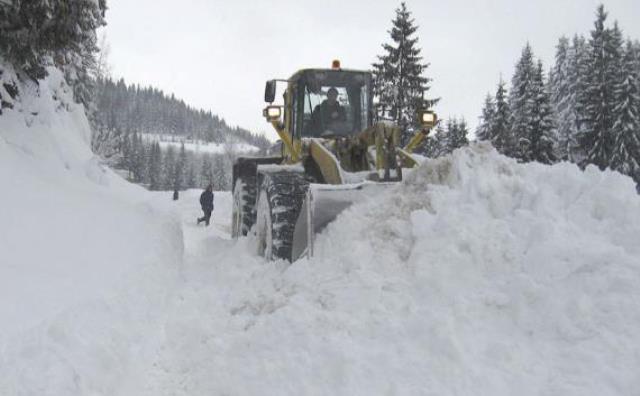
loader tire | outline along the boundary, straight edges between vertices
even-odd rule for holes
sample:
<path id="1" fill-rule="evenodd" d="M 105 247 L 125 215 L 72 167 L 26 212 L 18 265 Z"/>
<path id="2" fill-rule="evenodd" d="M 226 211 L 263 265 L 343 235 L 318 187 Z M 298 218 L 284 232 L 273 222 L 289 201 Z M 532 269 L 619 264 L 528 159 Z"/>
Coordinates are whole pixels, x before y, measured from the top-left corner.
<path id="1" fill-rule="evenodd" d="M 255 223 L 256 214 L 255 209 L 257 191 L 256 172 L 256 165 L 249 163 L 239 163 L 234 166 L 234 170 L 236 176 L 233 188 L 232 205 L 232 237 L 236 238 L 247 235 Z"/>
<path id="2" fill-rule="evenodd" d="M 285 171 L 260 175 L 261 182 L 258 197 L 256 227 L 257 253 L 269 260 L 283 259 L 291 262 L 296 259 L 292 255 L 294 228 L 309 186 L 309 183 L 302 174 Z"/>

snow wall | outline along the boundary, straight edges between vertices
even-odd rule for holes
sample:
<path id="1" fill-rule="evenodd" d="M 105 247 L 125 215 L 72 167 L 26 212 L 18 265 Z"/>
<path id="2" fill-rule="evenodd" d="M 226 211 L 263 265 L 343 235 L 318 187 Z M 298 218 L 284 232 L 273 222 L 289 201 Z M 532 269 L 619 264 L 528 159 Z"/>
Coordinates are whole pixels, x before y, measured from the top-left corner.
<path id="1" fill-rule="evenodd" d="M 38 85 L 33 82 L 20 82 L 15 72 L 0 61 L 0 90 L 7 84 L 19 88 L 19 95 L 11 100 L 11 108 L 4 108 L 0 122 L 0 395 L 114 394 L 113 390 L 125 384 L 137 361 L 147 352 L 140 341 L 152 337 L 163 314 L 163 309 L 180 275 L 183 246 L 181 227 L 170 217 L 145 204 L 143 190 L 126 182 L 99 164 L 89 149 L 90 131 L 83 107 L 73 103 L 71 91 L 58 70 L 51 68 L 48 77 Z M 2 99 L 8 99 L 7 92 L 2 91 Z"/>

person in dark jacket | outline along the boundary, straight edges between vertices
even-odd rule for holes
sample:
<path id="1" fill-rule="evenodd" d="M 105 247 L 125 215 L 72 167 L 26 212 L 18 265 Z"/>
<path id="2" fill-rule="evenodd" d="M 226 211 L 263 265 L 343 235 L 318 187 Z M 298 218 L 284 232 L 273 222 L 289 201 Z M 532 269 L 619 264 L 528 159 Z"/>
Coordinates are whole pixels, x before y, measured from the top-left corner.
<path id="1" fill-rule="evenodd" d="M 313 136 L 319 136 L 335 122 L 342 122 L 347 121 L 345 109 L 340 104 L 337 100 L 338 96 L 338 90 L 332 86 L 327 93 L 327 99 L 320 104 L 316 106 L 313 112 L 311 122 L 311 129 L 313 133 Z"/>
<path id="2" fill-rule="evenodd" d="M 204 213 L 203 217 L 197 219 L 197 225 L 204 221 L 207 227 L 208 225 L 209 227 L 211 215 L 214 209 L 214 195 L 212 191 L 213 187 L 210 183 L 200 197 L 200 201 L 201 207 Z"/>

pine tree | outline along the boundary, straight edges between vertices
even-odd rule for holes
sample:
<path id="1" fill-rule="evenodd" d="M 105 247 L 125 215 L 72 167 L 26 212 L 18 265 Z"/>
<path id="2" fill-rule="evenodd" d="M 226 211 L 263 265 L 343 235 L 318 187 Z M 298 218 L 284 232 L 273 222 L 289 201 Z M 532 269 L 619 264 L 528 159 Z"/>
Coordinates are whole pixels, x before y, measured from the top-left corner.
<path id="1" fill-rule="evenodd" d="M 175 181 L 177 162 L 175 151 L 172 145 L 169 145 L 166 150 L 163 156 L 162 169 L 162 181 L 161 188 L 164 190 L 173 190 Z"/>
<path id="2" fill-rule="evenodd" d="M 522 159 L 523 153 L 526 149 L 531 134 L 534 101 L 533 82 L 535 70 L 533 55 L 530 45 L 527 43 L 516 66 L 516 70 L 512 79 L 512 86 L 509 98 L 509 107 L 511 110 L 511 130 L 510 137 L 515 147 L 510 147 L 505 150 L 507 155 Z"/>
<path id="3" fill-rule="evenodd" d="M 481 117 L 481 121 L 476 131 L 477 140 L 486 141 L 491 141 L 491 133 L 495 116 L 496 110 L 494 100 L 491 94 L 487 94 L 483 108 Z"/>
<path id="4" fill-rule="evenodd" d="M 384 55 L 378 56 L 378 63 L 373 63 L 374 75 L 374 96 L 377 100 L 376 107 L 376 114 L 378 119 L 392 120 L 403 130 L 403 140 L 407 140 L 417 121 L 415 115 L 417 109 L 424 106 L 432 107 L 438 100 L 423 100 L 423 94 L 429 90 L 429 79 L 423 75 L 430 64 L 424 63 L 420 54 L 421 50 L 418 46 L 418 38 L 414 36 L 418 28 L 404 1 L 396 11 L 396 15 L 392 23 L 390 34 L 393 44 L 383 44 Z"/>
<path id="5" fill-rule="evenodd" d="M 564 161 L 569 159 L 568 146 L 569 136 L 571 135 L 574 122 L 571 116 L 573 112 L 570 100 L 571 96 L 571 81 L 569 77 L 572 53 L 569 39 L 564 36 L 559 39 L 558 45 L 556 47 L 555 64 L 551 72 L 549 80 L 549 91 L 551 95 L 551 102 L 555 110 L 558 139 L 557 152 L 557 157 Z"/>
<path id="6" fill-rule="evenodd" d="M 197 183 L 194 163 L 193 156 L 190 156 L 190 160 L 189 160 L 187 169 L 186 178 L 186 187 L 189 188 L 195 188 L 197 187 Z"/>
<path id="7" fill-rule="evenodd" d="M 582 144 L 587 154 L 586 163 L 594 164 L 603 169 L 610 165 L 611 155 L 614 142 L 613 128 L 613 115 L 615 104 L 615 99 L 613 88 L 619 77 L 619 71 L 621 43 L 621 34 L 617 26 L 613 30 L 605 27 L 607 14 L 601 4 L 597 11 L 597 16 L 589 43 L 589 54 L 587 74 L 587 85 L 585 99 L 585 113 L 586 117 L 585 130 L 582 139 Z"/>
<path id="8" fill-rule="evenodd" d="M 132 165 L 131 171 L 133 174 L 133 180 L 137 183 L 142 183 L 148 178 L 147 171 L 148 156 L 151 154 L 152 149 L 151 145 L 147 148 L 144 143 L 141 136 L 138 134 L 134 133 L 132 140 L 132 152 L 131 156 L 132 160 L 131 167 Z"/>
<path id="9" fill-rule="evenodd" d="M 494 147 L 500 152 L 504 154 L 513 156 L 511 149 L 513 146 L 511 132 L 511 111 L 507 99 L 506 83 L 501 78 L 496 91 L 495 100 L 495 113 L 491 127 L 490 135 L 490 139 Z"/>
<path id="10" fill-rule="evenodd" d="M 555 103 L 556 107 L 556 115 L 558 122 L 558 142 L 559 148 L 558 152 L 562 155 L 561 159 L 565 159 L 571 162 L 578 163 L 583 162 L 587 155 L 582 143 L 585 134 L 587 117 L 586 112 L 588 77 L 588 64 L 589 52 L 587 43 L 584 37 L 575 35 L 567 56 L 566 77 L 568 81 L 568 88 L 567 97 L 559 98 L 560 102 Z"/>
<path id="11" fill-rule="evenodd" d="M 122 162 L 124 139 L 124 133 L 118 128 L 111 128 L 101 125 L 94 129 L 91 136 L 91 145 L 92 151 L 106 161 L 106 163 L 112 166 L 116 166 Z"/>
<path id="12" fill-rule="evenodd" d="M 635 178 L 636 182 L 640 182 L 640 74 L 637 68 L 637 60 L 632 43 L 628 41 L 625 49 L 622 66 L 621 79 L 615 88 L 616 106 L 614 110 L 614 121 L 612 129 L 615 139 L 612 152 L 611 167 L 620 172 Z"/>
<path id="13" fill-rule="evenodd" d="M 148 179 L 149 189 L 153 191 L 161 190 L 163 186 L 162 174 L 163 158 L 161 148 L 159 142 L 154 142 L 149 146 L 148 165 Z"/>
<path id="14" fill-rule="evenodd" d="M 435 158 L 439 157 L 448 153 L 448 140 L 447 131 L 443 122 L 439 122 L 436 128 L 435 135 L 432 136 L 433 142 L 432 146 L 433 148 L 433 153 L 431 157 Z"/>
<path id="15" fill-rule="evenodd" d="M 174 172 L 173 191 L 181 191 L 184 187 L 186 175 L 187 157 L 187 153 L 185 147 L 184 142 L 182 142 Z"/>
<path id="16" fill-rule="evenodd" d="M 225 190 L 230 189 L 227 179 L 227 165 L 225 160 L 225 156 L 221 155 L 216 155 L 213 159 L 213 166 L 212 164 L 213 172 L 213 182 L 215 189 L 221 191 Z"/>
<path id="17" fill-rule="evenodd" d="M 439 127 L 440 126 L 436 127 L 436 132 L 432 131 L 425 141 L 424 146 L 423 152 L 426 157 L 431 158 L 437 158 L 439 155 L 439 142 L 437 138 L 437 132 Z"/>
<path id="18" fill-rule="evenodd" d="M 469 144 L 468 137 L 468 127 L 464 118 L 458 119 L 454 117 L 453 124 L 453 128 L 448 132 L 449 137 L 448 142 L 448 151 L 451 152 L 457 149 L 465 146 Z"/>
<path id="19" fill-rule="evenodd" d="M 202 161 L 200 175 L 200 186 L 206 186 L 214 182 L 214 177 L 211 160 L 211 156 L 208 154 L 204 154 Z"/>
<path id="20" fill-rule="evenodd" d="M 439 155 L 444 155 L 449 154 L 455 150 L 464 146 L 468 145 L 468 128 L 465 120 L 463 118 L 459 120 L 455 117 L 448 120 L 446 124 L 446 128 L 438 130 L 436 134 L 436 140 L 438 141 Z"/>
<path id="21" fill-rule="evenodd" d="M 529 135 L 521 137 L 519 143 L 520 155 L 517 157 L 526 162 L 535 161 L 547 164 L 555 162 L 554 145 L 555 144 L 553 115 L 550 103 L 550 96 L 546 89 L 546 85 L 544 81 L 543 68 L 542 62 L 538 61 L 531 84 L 531 88 L 532 104 L 530 117 L 531 121 L 528 129 Z"/>
<path id="22" fill-rule="evenodd" d="M 127 179 L 130 180 L 132 179 L 131 169 L 129 165 L 131 162 L 131 158 L 132 150 L 130 134 L 128 133 L 123 135 L 122 141 L 122 145 L 121 149 L 122 151 L 122 155 L 120 161 L 116 166 L 119 169 L 123 169 L 128 171 Z"/>

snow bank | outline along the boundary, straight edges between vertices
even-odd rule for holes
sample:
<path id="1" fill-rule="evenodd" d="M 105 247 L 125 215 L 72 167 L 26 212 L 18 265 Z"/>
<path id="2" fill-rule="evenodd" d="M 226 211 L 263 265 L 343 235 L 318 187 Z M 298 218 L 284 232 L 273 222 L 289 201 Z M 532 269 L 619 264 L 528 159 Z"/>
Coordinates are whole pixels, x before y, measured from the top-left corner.
<path id="1" fill-rule="evenodd" d="M 162 395 L 216 394 L 343 395 L 630 395 L 640 389 L 640 278 L 640 203 L 631 180 L 618 174 L 590 169 L 583 173 L 569 163 L 556 165 L 518 164 L 484 145 L 474 145 L 445 158 L 428 161 L 395 190 L 346 211 L 317 239 L 316 258 L 287 266 L 284 262 L 268 263 L 254 256 L 249 238 L 234 243 L 210 235 L 203 240 L 198 255 L 187 266 L 187 285 L 171 310 L 162 350 L 148 373 L 146 385 L 137 394 Z"/>
<path id="2" fill-rule="evenodd" d="M 0 395 L 114 394 L 129 381 L 137 365 L 148 353 L 142 340 L 153 338 L 160 328 L 167 302 L 178 280 L 183 250 L 181 227 L 170 215 L 160 212 L 145 202 L 147 195 L 141 188 L 128 184 L 100 165 L 89 149 L 89 127 L 82 107 L 73 103 L 70 90 L 57 70 L 51 68 L 49 77 L 38 85 L 31 83 L 18 84 L 21 92 L 12 109 L 5 109 L 0 117 L 0 304 Z M 3 78 L 18 82 L 17 76 L 5 65 Z"/>

